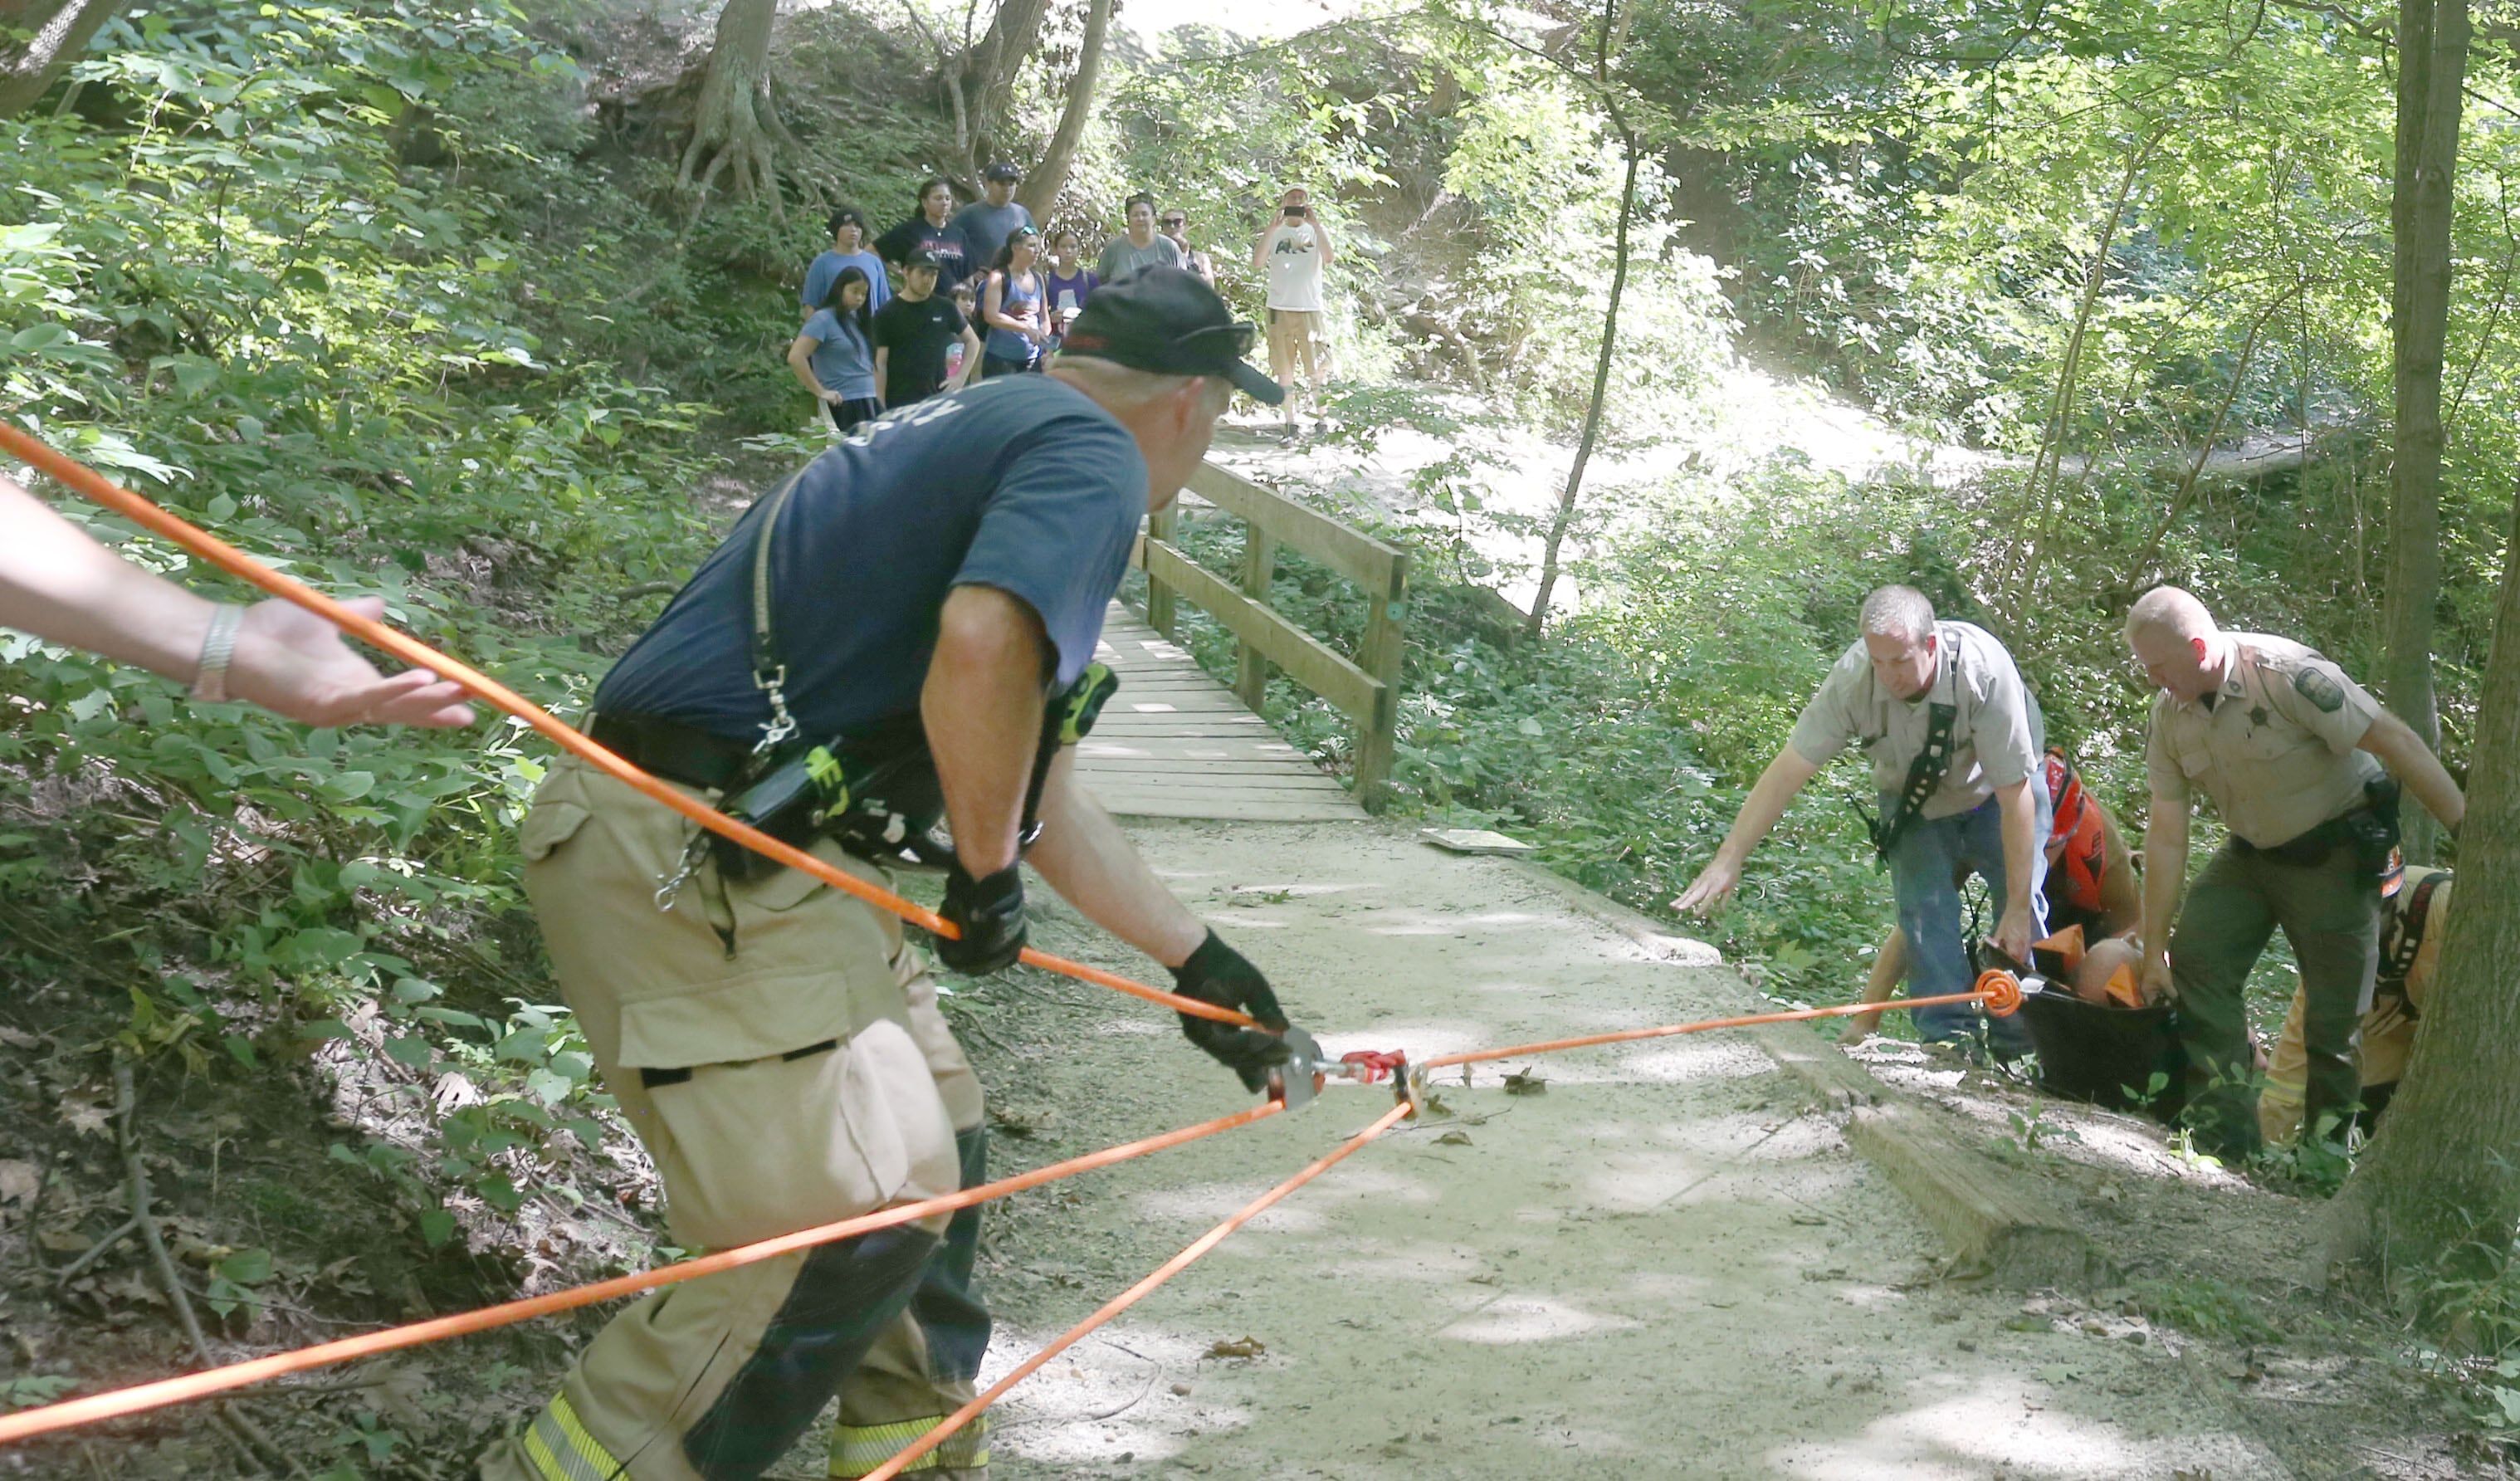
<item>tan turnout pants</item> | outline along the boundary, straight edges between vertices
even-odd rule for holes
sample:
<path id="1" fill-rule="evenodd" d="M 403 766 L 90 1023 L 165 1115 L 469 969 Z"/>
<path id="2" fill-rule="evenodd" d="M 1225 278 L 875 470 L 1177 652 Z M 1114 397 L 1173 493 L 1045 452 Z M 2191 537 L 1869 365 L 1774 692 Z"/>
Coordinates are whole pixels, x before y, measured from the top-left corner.
<path id="1" fill-rule="evenodd" d="M 792 870 L 748 884 L 727 881 L 705 863 L 662 912 L 653 900 L 695 830 L 676 814 L 572 759 L 561 760 L 540 788 L 522 829 L 526 888 L 543 926 L 560 985 L 625 1117 L 651 1152 L 664 1185 L 672 1236 L 692 1250 L 724 1248 L 949 1191 L 980 1178 L 980 1087 L 938 1010 L 922 960 L 892 918 Z M 747 1481 L 786 1454 L 837 1393 L 831 1474 L 862 1476 L 971 1397 L 988 1320 L 968 1287 L 978 1210 L 841 1241 L 670 1287 L 623 1311 L 593 1340 L 536 1420 L 483 1459 L 486 1481 Z M 985 1420 L 934 1451 L 916 1470 L 985 1465 Z M 878 880 L 873 867 L 826 850 L 843 870 Z"/>

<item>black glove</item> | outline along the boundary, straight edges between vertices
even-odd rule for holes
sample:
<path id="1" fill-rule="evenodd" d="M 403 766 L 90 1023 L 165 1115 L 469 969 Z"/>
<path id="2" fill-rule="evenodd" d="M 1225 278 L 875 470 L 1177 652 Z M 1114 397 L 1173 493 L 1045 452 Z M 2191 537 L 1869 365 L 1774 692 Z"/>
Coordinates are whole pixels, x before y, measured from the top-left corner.
<path id="1" fill-rule="evenodd" d="M 1171 969 L 1180 995 L 1244 1011 L 1264 1025 L 1282 1031 L 1288 1026 L 1271 988 L 1258 968 L 1228 946 L 1211 930 L 1197 950 L 1179 967 Z M 1236 1072 L 1247 1090 L 1257 1093 L 1267 1088 L 1269 1067 L 1286 1062 L 1293 1055 L 1282 1037 L 1191 1014 L 1179 1014 L 1188 1040 Z"/>
<path id="2" fill-rule="evenodd" d="M 960 939 L 934 938 L 935 953 L 946 966 L 974 976 L 994 972 L 1014 963 L 1027 942 L 1024 898 L 1019 862 L 979 879 L 972 878 L 957 858 L 949 870 L 941 916 L 960 929 Z"/>

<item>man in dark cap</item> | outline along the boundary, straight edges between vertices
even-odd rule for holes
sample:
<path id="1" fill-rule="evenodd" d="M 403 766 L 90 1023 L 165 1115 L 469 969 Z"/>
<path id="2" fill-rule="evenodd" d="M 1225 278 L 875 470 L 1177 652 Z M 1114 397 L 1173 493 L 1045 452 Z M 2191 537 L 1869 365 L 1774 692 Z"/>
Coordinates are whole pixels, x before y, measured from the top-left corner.
<path id="1" fill-rule="evenodd" d="M 989 973 L 1012 963 L 1025 941 L 1023 862 L 1088 917 L 1171 969 L 1179 992 L 1285 1027 L 1266 978 L 1170 895 L 1074 776 L 1072 740 L 1091 719 L 1075 702 L 1143 516 L 1169 503 L 1201 459 L 1235 388 L 1274 404 L 1282 391 L 1242 360 L 1256 333 L 1191 274 L 1161 269 L 1095 294 L 1045 374 L 996 380 L 868 422 L 759 502 L 598 688 L 591 734 L 643 767 L 874 880 L 904 838 L 926 839 L 940 811 L 953 834 L 942 914 L 961 933 L 933 949 L 955 970 Z M 559 980 L 610 1090 L 656 1163 L 678 1243 L 721 1249 L 950 1191 L 984 1179 L 980 1088 L 939 1012 L 922 958 L 893 918 L 798 873 L 713 849 L 676 813 L 565 756 L 553 765 L 521 828 L 525 876 Z M 975 1208 L 689 1281 L 629 1308 L 592 1341 L 542 1414 L 483 1462 L 492 1481 L 748 1481 L 786 1454 L 836 1393 L 841 1403 L 829 1474 L 863 1476 L 970 1398 L 990 1324 L 970 1282 L 979 1226 Z M 752 801 L 796 758 L 817 758 L 883 792 L 898 830 L 870 835 L 857 803 L 788 813 Z M 1184 1016 L 1185 1032 L 1256 1093 L 1288 1051 L 1278 1035 Z M 988 1460 L 985 1426 L 973 1424 L 934 1452 L 937 1477 L 978 1477 Z"/>
<path id="2" fill-rule="evenodd" d="M 982 174 L 984 199 L 964 207 L 953 220 L 968 247 L 968 272 L 979 275 L 992 265 L 1009 236 L 1020 228 L 1037 226 L 1027 207 L 1012 201 L 1012 193 L 1023 173 L 1010 162 L 1000 161 L 990 164 Z"/>

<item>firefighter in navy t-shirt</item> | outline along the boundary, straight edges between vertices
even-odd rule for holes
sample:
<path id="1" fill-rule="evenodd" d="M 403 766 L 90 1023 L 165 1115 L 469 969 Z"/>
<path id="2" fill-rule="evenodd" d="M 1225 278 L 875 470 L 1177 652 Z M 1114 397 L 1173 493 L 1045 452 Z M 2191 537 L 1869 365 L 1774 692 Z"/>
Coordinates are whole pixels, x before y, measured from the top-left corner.
<path id="1" fill-rule="evenodd" d="M 1169 503 L 1200 460 L 1235 387 L 1274 404 L 1280 388 L 1242 362 L 1255 332 L 1192 276 L 1168 270 L 1097 293 L 1047 375 L 1007 379 L 901 409 L 856 429 L 752 511 L 600 685 L 591 733 L 634 762 L 708 800 L 754 784 L 757 745 L 792 716 L 795 736 L 768 757 L 810 743 L 842 755 L 891 745 L 891 761 L 926 768 L 954 838 L 942 912 L 961 934 L 933 948 L 950 967 L 983 973 L 1012 963 L 1024 940 L 1023 862 L 1093 920 L 1171 968 L 1180 992 L 1285 1026 L 1264 976 L 1176 902 L 1075 779 L 1054 707 L 1085 674 L 1143 516 Z M 983 1179 L 980 1088 L 937 1010 L 923 962 L 893 918 L 796 872 L 691 848 L 696 829 L 597 769 L 565 757 L 553 765 L 521 828 L 526 881 L 560 982 L 620 1108 L 655 1159 L 678 1243 L 721 1249 L 970 1186 Z M 787 1453 L 837 1394 L 832 1476 L 869 1472 L 970 1398 L 990 1327 L 970 1282 L 977 1209 L 801 1251 L 674 1286 L 621 1313 L 593 1340 L 537 1419 L 483 1461 L 495 1481 L 750 1479 Z M 1257 1092 L 1289 1052 L 1278 1035 L 1184 1016 L 1185 1032 Z M 987 1464 L 986 1432 L 975 1423 L 934 1453 L 938 1476 L 970 1477 Z M 826 831 L 809 845 L 839 868 L 881 878 Z"/>

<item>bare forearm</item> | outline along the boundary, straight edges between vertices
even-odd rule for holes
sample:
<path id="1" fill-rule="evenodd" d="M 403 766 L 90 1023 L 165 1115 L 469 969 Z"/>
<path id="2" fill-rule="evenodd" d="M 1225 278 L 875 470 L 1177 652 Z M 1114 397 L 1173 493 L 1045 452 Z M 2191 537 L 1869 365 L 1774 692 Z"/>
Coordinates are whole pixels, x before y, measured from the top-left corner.
<path id="1" fill-rule="evenodd" d="M 1015 862 L 1022 809 L 1044 710 L 1043 658 L 1047 646 L 1032 608 L 1014 597 L 990 587 L 965 586 L 951 593 L 941 613 L 938 642 L 922 694 L 922 715 L 942 785 L 958 854 L 967 872 L 980 878 Z"/>
<path id="2" fill-rule="evenodd" d="M 194 677 L 215 605 L 118 558 L 14 481 L 0 477 L 0 623 L 63 645 L 82 649 L 187 683 Z"/>
<path id="3" fill-rule="evenodd" d="M 2038 837 L 2037 815 L 2031 781 L 2026 779 L 2015 786 L 1999 790 L 2007 895 L 2007 910 L 2026 910 L 2031 904 L 2033 869 L 2043 840 Z"/>
<path id="4" fill-rule="evenodd" d="M 824 398 L 825 389 L 813 374 L 807 355 L 791 349 L 787 360 L 796 378 L 817 400 Z"/>
<path id="5" fill-rule="evenodd" d="M 1168 967 L 1180 966 L 1202 943 L 1207 930 L 1151 873 L 1111 818 L 1084 788 L 1074 783 L 1072 750 L 1055 762 L 1042 804 L 1042 833 L 1027 860 L 1057 892 L 1096 923 Z"/>
<path id="6" fill-rule="evenodd" d="M 2144 853 L 2145 875 L 2142 899 L 2140 936 L 2147 961 L 2166 959 L 2170 926 L 2181 901 L 2188 851 L 2189 824 L 2187 805 L 2155 796 L 2152 800 L 2147 823 Z"/>
<path id="7" fill-rule="evenodd" d="M 1776 757 L 1758 780 L 1720 848 L 1718 857 L 1737 868 L 1772 830 L 1793 798 L 1818 769 L 1788 746 Z"/>
<path id="8" fill-rule="evenodd" d="M 2374 721 L 2360 745 L 2375 756 L 2447 828 L 2455 834 L 2464 819 L 2463 793 L 2428 745 L 2397 716 L 2384 713 Z"/>

